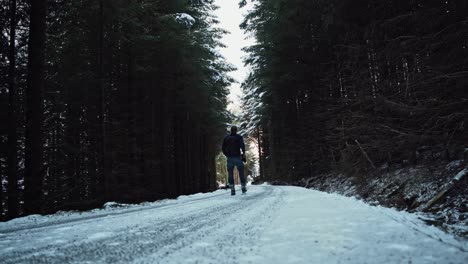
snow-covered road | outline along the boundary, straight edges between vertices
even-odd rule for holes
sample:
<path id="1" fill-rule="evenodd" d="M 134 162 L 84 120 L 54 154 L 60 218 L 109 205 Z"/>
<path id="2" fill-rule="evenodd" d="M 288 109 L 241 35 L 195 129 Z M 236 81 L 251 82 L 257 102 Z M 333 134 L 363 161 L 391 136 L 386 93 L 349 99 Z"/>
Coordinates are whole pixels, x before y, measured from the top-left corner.
<path id="1" fill-rule="evenodd" d="M 231 197 L 227 191 L 220 190 L 213 193 L 185 196 L 178 199 L 121 208 L 111 208 L 82 213 L 64 213 L 51 216 L 31 216 L 0 224 L 0 263 L 203 263 L 400 263 L 468 263 L 468 245 L 466 240 L 459 240 L 433 227 L 426 225 L 414 215 L 385 208 L 369 206 L 352 198 L 293 187 L 262 186 L 250 186 L 248 194 Z"/>

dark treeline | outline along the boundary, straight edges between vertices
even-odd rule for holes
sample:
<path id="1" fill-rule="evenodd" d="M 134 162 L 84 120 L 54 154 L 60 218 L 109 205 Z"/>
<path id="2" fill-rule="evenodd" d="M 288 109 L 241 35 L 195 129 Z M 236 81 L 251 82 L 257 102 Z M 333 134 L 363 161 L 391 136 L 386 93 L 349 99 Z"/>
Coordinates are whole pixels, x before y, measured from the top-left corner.
<path id="1" fill-rule="evenodd" d="M 256 37 L 258 42 L 246 49 L 250 55 L 245 62 L 252 67 L 252 73 L 243 85 L 245 93 L 247 127 L 260 144 L 260 168 L 263 179 L 292 181 L 337 169 L 350 173 L 363 172 L 384 165 L 399 166 L 437 160 L 441 161 L 463 158 L 468 138 L 466 131 L 468 108 L 468 0 L 253 0 L 255 6 L 241 26 Z"/>
<path id="2" fill-rule="evenodd" d="M 0 211 L 4 219 L 10 219 L 24 214 L 53 212 L 59 210 L 92 208 L 112 200 L 127 202 L 152 200 L 214 189 L 216 183 L 215 158 L 227 119 L 226 104 L 227 88 L 232 81 L 226 74 L 232 70 L 214 49 L 221 45 L 219 39 L 224 32 L 216 27 L 217 21 L 212 12 L 215 8 L 212 0 L 134 0 L 130 1 L 116 0 L 46 1 L 0 0 L 0 145 L 0 174 L 3 186 L 0 199 Z"/>

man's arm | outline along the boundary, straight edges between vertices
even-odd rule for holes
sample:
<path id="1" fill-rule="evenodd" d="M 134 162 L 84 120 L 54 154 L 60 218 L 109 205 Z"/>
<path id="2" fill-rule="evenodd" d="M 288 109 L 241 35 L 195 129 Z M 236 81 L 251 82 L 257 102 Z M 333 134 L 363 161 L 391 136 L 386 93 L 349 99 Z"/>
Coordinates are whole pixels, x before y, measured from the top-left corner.
<path id="1" fill-rule="evenodd" d="M 226 153 L 226 138 L 223 139 L 222 147 L 222 151 L 225 156 L 227 156 Z"/>
<path id="2" fill-rule="evenodd" d="M 245 146 L 244 141 L 242 136 L 240 136 L 240 142 L 242 153 L 244 156 L 246 152 L 245 150 Z"/>

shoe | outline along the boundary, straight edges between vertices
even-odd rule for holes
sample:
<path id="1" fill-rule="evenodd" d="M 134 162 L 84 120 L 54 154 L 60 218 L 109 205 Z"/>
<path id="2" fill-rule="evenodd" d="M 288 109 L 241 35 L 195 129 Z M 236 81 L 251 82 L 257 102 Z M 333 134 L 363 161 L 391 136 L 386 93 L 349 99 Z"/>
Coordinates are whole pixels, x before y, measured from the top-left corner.
<path id="1" fill-rule="evenodd" d="M 242 189 L 242 192 L 243 194 L 247 192 L 247 189 L 245 185 L 243 185 L 241 189 Z"/>
<path id="2" fill-rule="evenodd" d="M 236 194 L 235 190 L 233 189 L 231 189 L 231 194 L 232 196 Z"/>

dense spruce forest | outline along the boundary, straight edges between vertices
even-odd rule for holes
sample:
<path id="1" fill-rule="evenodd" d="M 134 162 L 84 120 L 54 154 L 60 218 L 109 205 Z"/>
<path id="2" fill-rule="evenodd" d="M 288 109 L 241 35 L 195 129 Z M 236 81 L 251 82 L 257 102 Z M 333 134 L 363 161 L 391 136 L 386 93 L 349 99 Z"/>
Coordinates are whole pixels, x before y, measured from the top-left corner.
<path id="1" fill-rule="evenodd" d="M 256 44 L 245 49 L 250 54 L 245 61 L 253 71 L 243 84 L 245 106 L 244 125 L 260 145 L 260 175 L 268 181 L 292 182 L 318 174 L 339 171 L 349 174 L 372 175 L 375 168 L 393 166 L 398 167 L 427 163 L 439 163 L 465 159 L 468 139 L 466 130 L 468 120 L 468 0 L 459 0 L 253 0 L 254 6 L 241 26 L 258 40 Z"/>
<path id="2" fill-rule="evenodd" d="M 5 220 L 23 215 L 99 207 L 108 201 L 132 202 L 149 201 L 216 189 L 217 173 L 226 173 L 219 146 L 227 124 L 234 117 L 227 111 L 229 88 L 234 81 L 227 73 L 235 69 L 218 53 L 223 33 L 213 12 L 216 8 L 213 0 L 36 0 L 0 0 L 0 219 Z M 419 164 L 435 164 L 461 160 L 457 167 L 467 166 L 468 140 L 468 0 L 237 0 L 242 9 L 249 1 L 253 6 L 240 26 L 257 42 L 246 49 L 245 65 L 251 70 L 248 78 L 243 81 L 242 115 L 239 119 L 246 137 L 258 146 L 259 181 L 295 182 L 322 173 L 338 172 L 347 175 L 374 175 L 377 168 L 397 168 Z M 248 156 L 251 170 L 254 156 Z"/>
<path id="3" fill-rule="evenodd" d="M 216 189 L 215 159 L 230 114 L 226 111 L 228 87 L 233 80 L 226 74 L 233 69 L 215 49 L 221 46 L 220 39 L 225 32 L 217 27 L 213 1 L 157 0 L 132 1 L 114 0 L 87 0 L 73 1 L 51 0 L 0 0 L 0 174 L 3 186 L 0 199 L 0 211 L 3 219 L 10 219 L 22 215 L 54 212 L 60 210 L 95 208 L 108 201 L 139 202 Z"/>

